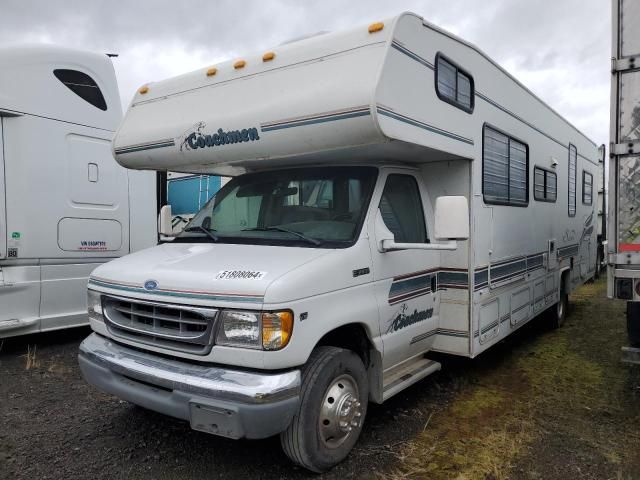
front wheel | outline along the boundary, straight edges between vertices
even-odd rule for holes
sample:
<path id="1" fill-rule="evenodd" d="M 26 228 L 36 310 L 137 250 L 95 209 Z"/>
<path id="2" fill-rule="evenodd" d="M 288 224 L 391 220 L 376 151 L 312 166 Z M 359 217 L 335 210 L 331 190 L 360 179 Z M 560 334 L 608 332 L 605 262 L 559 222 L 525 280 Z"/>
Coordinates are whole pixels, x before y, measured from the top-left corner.
<path id="1" fill-rule="evenodd" d="M 300 406 L 289 427 L 280 436 L 282 448 L 287 456 L 295 463 L 317 473 L 328 470 L 343 460 L 349 453 L 359 438 L 366 413 L 368 398 L 368 384 L 366 370 L 360 358 L 354 352 L 336 347 L 322 346 L 314 350 L 303 370 Z"/>

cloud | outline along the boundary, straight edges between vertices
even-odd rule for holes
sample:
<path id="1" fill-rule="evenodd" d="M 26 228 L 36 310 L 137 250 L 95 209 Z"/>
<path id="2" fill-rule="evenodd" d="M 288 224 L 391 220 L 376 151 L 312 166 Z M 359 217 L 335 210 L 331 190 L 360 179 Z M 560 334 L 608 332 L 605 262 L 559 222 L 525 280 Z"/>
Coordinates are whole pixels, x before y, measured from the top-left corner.
<path id="1" fill-rule="evenodd" d="M 334 31 L 392 16 L 402 11 L 411 11 L 477 45 L 556 110 L 598 143 L 607 143 L 608 125 L 610 34 L 610 3 L 600 0 L 565 0 L 561 1 L 497 0 L 485 2 L 470 0 L 397 0 L 393 2 L 378 0 L 301 2 L 292 0 L 206 1 L 137 0 L 133 2 L 117 0 L 49 2 L 30 0 L 3 0 L 0 9 L 0 44 L 46 42 L 103 52 L 113 52 L 121 54 L 114 62 L 124 105 L 128 104 L 136 88 L 147 82 L 173 76 L 249 52 L 270 48 L 292 38 L 324 30 Z"/>

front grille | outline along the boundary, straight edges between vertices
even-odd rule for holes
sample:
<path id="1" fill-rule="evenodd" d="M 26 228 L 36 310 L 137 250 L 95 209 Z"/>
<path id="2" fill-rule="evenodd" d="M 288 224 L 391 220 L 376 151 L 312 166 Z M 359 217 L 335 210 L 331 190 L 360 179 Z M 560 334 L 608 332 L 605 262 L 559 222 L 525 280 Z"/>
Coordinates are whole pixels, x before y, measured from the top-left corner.
<path id="1" fill-rule="evenodd" d="M 105 322 L 109 330 L 114 336 L 154 346 L 200 355 L 204 355 L 210 352 L 213 344 L 213 333 L 218 310 L 213 309 L 152 302 L 109 296 L 103 296 L 103 307 Z"/>

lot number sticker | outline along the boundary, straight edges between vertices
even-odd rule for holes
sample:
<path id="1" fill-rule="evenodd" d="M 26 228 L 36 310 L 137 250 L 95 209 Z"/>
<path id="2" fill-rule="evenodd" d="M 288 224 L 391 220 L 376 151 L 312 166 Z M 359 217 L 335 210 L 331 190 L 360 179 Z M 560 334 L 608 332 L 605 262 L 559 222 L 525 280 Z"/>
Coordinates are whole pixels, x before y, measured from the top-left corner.
<path id="1" fill-rule="evenodd" d="M 267 275 L 267 272 L 260 271 L 244 270 L 223 270 L 218 273 L 215 278 L 217 280 L 259 280 L 263 278 Z"/>

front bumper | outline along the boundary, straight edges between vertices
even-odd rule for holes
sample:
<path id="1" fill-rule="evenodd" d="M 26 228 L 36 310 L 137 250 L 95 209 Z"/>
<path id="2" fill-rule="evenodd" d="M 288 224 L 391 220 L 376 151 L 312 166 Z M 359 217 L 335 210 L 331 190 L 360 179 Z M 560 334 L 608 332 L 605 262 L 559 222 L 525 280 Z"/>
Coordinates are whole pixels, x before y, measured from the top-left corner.
<path id="1" fill-rule="evenodd" d="M 104 391 L 135 404 L 171 416 L 189 421 L 193 429 L 231 438 L 265 438 L 284 431 L 291 421 L 298 408 L 301 377 L 299 369 L 278 373 L 247 371 L 190 363 L 165 357 L 124 346 L 94 332 L 81 343 L 78 357 L 81 370 L 86 381 Z"/>

